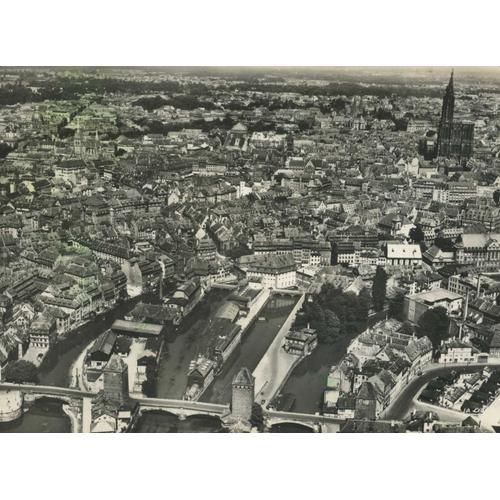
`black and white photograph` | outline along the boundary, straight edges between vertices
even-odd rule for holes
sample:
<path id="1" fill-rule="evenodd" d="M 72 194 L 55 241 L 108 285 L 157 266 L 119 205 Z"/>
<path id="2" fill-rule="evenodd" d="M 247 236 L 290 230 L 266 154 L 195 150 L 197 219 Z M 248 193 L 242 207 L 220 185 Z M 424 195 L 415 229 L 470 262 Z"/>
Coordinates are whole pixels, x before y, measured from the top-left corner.
<path id="1" fill-rule="evenodd" d="M 427 0 L 407 8 L 392 2 L 354 6 L 260 2 L 238 6 L 225 1 L 163 5 L 147 0 L 141 5 L 91 3 L 72 13 L 56 2 L 8 7 L 4 18 L 0 75 L 0 443 L 6 464 L 22 464 L 23 475 L 34 471 L 29 455 L 43 468 L 53 465 L 52 482 L 69 467 L 78 479 L 67 479 L 65 490 L 87 480 L 97 496 L 118 495 L 121 490 L 100 490 L 93 476 L 131 484 L 136 498 L 159 496 L 149 488 L 174 481 L 195 497 L 234 496 L 235 466 L 252 485 L 240 498 L 292 498 L 295 481 L 301 498 L 334 493 L 344 467 L 358 472 L 345 481 L 373 486 L 374 476 L 358 479 L 371 464 L 397 476 L 400 467 L 419 479 L 414 493 L 432 492 L 426 474 L 446 484 L 452 472 L 439 469 L 444 462 L 472 469 L 488 456 L 500 427 L 500 69 L 494 12 L 479 1 L 463 19 Z M 106 469 L 114 454 L 118 467 Z M 270 479 L 279 492 L 267 488 Z"/>
<path id="2" fill-rule="evenodd" d="M 0 69 L 0 213 L 1 241 L 0 432 L 495 432 L 500 429 L 500 76 L 500 68 L 405 68 L 183 67 L 126 68 L 4 67 Z"/>

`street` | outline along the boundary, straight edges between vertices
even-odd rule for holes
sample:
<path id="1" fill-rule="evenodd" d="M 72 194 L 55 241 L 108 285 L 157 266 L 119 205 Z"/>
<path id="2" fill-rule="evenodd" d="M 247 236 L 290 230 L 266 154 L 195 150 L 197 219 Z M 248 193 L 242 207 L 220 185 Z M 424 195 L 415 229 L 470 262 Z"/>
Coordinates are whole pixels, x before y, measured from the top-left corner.
<path id="1" fill-rule="evenodd" d="M 456 364 L 448 365 L 432 364 L 423 369 L 423 373 L 412 380 L 396 397 L 385 411 L 384 419 L 395 419 L 402 420 L 412 410 L 412 406 L 415 398 L 419 392 L 429 381 L 442 375 L 446 375 L 455 370 L 461 373 L 468 373 L 480 371 L 486 366 L 493 367 L 500 369 L 500 360 L 493 362 L 477 364 Z"/>

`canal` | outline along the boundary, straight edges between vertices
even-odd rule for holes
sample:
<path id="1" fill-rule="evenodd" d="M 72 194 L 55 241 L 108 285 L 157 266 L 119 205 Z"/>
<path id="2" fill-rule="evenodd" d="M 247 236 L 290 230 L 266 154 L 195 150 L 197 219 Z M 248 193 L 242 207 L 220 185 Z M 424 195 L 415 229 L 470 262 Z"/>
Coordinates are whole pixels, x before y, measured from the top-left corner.
<path id="1" fill-rule="evenodd" d="M 156 397 L 163 398 L 182 399 L 187 386 L 187 377 L 190 362 L 200 354 L 205 354 L 212 340 L 208 334 L 210 323 L 209 319 L 213 317 L 224 301 L 231 292 L 227 290 L 212 289 L 184 320 L 179 327 L 178 333 L 168 335 L 164 346 L 158 370 L 156 389 Z"/>
<path id="2" fill-rule="evenodd" d="M 48 398 L 42 398 L 35 401 L 23 415 L 18 419 L 14 421 L 0 423 L 0 433 L 67 433 L 71 432 L 71 422 L 69 418 L 62 409 L 63 403 L 60 401 Z"/>
<path id="3" fill-rule="evenodd" d="M 148 294 L 133 298 L 119 304 L 113 309 L 102 314 L 78 328 L 67 333 L 64 337 L 60 338 L 55 346 L 47 355 L 43 361 L 39 369 L 39 376 L 40 384 L 67 387 L 70 385 L 70 368 L 82 351 L 91 341 L 96 339 L 101 334 L 111 327 L 115 320 L 123 317 L 132 310 L 139 301 L 146 301 L 153 302 L 157 298 L 155 294 Z"/>
<path id="4" fill-rule="evenodd" d="M 291 423 L 284 423 L 272 425 L 269 431 L 271 433 L 312 433 L 314 432 L 310 427 L 299 424 Z"/>
<path id="5" fill-rule="evenodd" d="M 339 363 L 346 353 L 348 347 L 355 335 L 351 337 L 343 337 L 337 340 L 332 344 L 320 344 L 309 356 L 299 363 L 293 371 L 282 389 L 281 394 L 289 393 L 295 398 L 295 402 L 292 411 L 300 413 L 315 413 L 322 410 L 323 400 L 323 393 L 326 388 L 327 379 L 331 366 Z M 380 311 L 382 312 L 370 315 L 367 321 L 368 326 L 372 326 L 378 321 L 385 318 L 385 311 Z"/>
<path id="6" fill-rule="evenodd" d="M 301 413 L 310 413 L 314 414 L 322 409 L 323 397 L 323 392 L 326 387 L 327 377 L 331 366 L 337 364 L 345 354 L 350 339 L 344 338 L 332 344 L 320 344 L 308 357 L 301 361 L 293 371 L 283 387 L 281 393 L 284 394 L 288 393 L 295 397 L 295 402 L 291 411 Z"/>
<path id="7" fill-rule="evenodd" d="M 222 423 L 219 418 L 203 415 L 194 415 L 181 420 L 175 415 L 161 411 L 148 411 L 143 413 L 135 425 L 133 432 L 138 433 L 208 433 L 227 432 L 223 428 Z"/>
<path id="8" fill-rule="evenodd" d="M 212 383 L 199 400 L 201 401 L 223 404 L 231 403 L 231 385 L 234 377 L 242 367 L 246 367 L 252 372 L 260 361 L 293 308 L 297 301 L 298 297 L 284 297 L 272 296 L 258 315 L 265 318 L 265 321 L 256 320 L 246 333 L 241 343 L 235 350 L 227 361 L 222 372 Z"/>

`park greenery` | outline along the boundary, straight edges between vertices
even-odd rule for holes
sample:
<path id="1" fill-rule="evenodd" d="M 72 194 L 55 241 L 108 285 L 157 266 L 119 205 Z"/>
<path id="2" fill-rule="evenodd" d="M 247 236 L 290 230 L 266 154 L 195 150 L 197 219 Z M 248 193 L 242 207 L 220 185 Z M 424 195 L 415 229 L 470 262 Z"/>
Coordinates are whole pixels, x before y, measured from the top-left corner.
<path id="1" fill-rule="evenodd" d="M 416 224 L 415 226 L 411 228 L 409 232 L 409 236 L 413 243 L 417 243 L 420 244 L 424 242 L 425 238 L 425 236 L 420 224 Z"/>
<path id="2" fill-rule="evenodd" d="M 403 292 L 398 292 L 388 300 L 388 312 L 391 317 L 399 321 L 404 321 L 404 296 L 405 296 Z"/>
<path id="3" fill-rule="evenodd" d="M 386 298 L 387 276 L 386 272 L 382 267 L 378 266 L 375 275 L 373 283 L 372 290 L 373 309 L 377 312 L 383 310 L 385 304 Z"/>
<path id="4" fill-rule="evenodd" d="M 5 368 L 3 372 L 3 376 L 6 382 L 17 383 L 37 383 L 39 379 L 38 378 L 38 371 L 36 366 L 32 363 L 28 361 L 20 359 L 12 362 L 8 364 Z"/>
<path id="5" fill-rule="evenodd" d="M 157 368 L 156 359 L 152 356 L 148 356 L 150 357 L 145 358 L 146 374 L 146 380 L 142 384 L 142 391 L 146 397 L 156 397 L 156 388 Z"/>
<path id="6" fill-rule="evenodd" d="M 262 407 L 257 403 L 254 403 L 252 407 L 252 413 L 250 419 L 251 426 L 257 428 L 259 432 L 262 432 L 264 428 L 264 416 Z"/>
<path id="7" fill-rule="evenodd" d="M 417 328 L 417 335 L 420 337 L 426 336 L 430 339 L 434 351 L 436 352 L 442 341 L 449 338 L 449 333 L 450 321 L 448 317 L 446 309 L 442 307 L 437 307 L 426 310 L 419 318 Z"/>
<path id="8" fill-rule="evenodd" d="M 366 328 L 367 319 L 370 303 L 370 297 L 366 291 L 362 291 L 359 295 L 343 292 L 341 288 L 336 287 L 331 284 L 324 284 L 317 296 L 312 297 L 311 301 L 306 301 L 301 311 L 296 317 L 295 328 L 301 328 L 308 325 L 316 331 L 320 343 L 330 344 L 343 336 L 352 336 L 359 333 Z"/>

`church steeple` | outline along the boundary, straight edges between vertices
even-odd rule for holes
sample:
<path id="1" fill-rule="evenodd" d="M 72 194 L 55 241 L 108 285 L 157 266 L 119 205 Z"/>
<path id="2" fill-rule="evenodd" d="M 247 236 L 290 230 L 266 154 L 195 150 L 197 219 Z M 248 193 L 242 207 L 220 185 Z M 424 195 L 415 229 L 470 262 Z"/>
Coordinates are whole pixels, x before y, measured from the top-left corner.
<path id="1" fill-rule="evenodd" d="M 443 100 L 442 112 L 441 117 L 441 123 L 453 123 L 454 105 L 455 98 L 453 82 L 454 72 L 453 68 L 452 70 L 449 82 L 446 88 L 445 94 Z"/>

